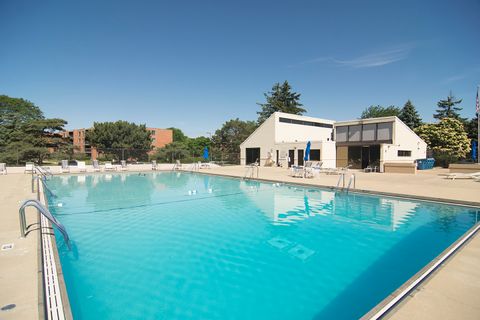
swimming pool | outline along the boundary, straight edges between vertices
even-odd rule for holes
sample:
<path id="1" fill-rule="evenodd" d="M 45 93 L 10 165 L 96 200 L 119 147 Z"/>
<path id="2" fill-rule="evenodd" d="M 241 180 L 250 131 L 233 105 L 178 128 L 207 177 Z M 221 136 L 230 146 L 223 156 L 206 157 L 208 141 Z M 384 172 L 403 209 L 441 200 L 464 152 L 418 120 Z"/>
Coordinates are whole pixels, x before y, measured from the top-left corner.
<path id="1" fill-rule="evenodd" d="M 336 193 L 331 190 L 235 179 L 225 177 L 175 172 L 157 172 L 144 174 L 128 173 L 99 175 L 55 176 L 46 183 L 56 196 L 48 199 L 51 212 L 65 225 L 72 240 L 72 250 L 68 251 L 61 237 L 57 235 L 58 249 L 74 319 L 346 319 L 359 318 L 427 264 L 475 224 L 477 211 L 473 208 L 397 198 L 350 193 Z"/>

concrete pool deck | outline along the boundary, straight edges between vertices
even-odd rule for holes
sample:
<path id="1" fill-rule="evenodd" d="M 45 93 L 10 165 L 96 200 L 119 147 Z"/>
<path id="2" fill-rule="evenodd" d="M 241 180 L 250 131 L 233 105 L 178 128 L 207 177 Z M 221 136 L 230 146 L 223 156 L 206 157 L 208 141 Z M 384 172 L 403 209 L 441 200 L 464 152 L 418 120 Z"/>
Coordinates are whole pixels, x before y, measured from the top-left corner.
<path id="1" fill-rule="evenodd" d="M 27 198 L 35 198 L 35 194 L 30 192 L 30 175 L 21 173 L 0 176 L 0 245 L 14 243 L 13 249 L 0 252 L 0 308 L 9 304 L 16 304 L 15 308 L 8 311 L 0 311 L 0 319 L 40 319 L 39 296 L 38 231 L 32 231 L 24 240 L 19 237 L 18 209 L 21 201 Z M 423 283 L 388 316 L 394 319 L 447 319 L 451 318 L 474 319 L 480 318 L 480 248 L 480 236 L 477 234 L 459 251 Z M 458 179 L 454 181 L 444 179 L 449 170 L 441 169 L 422 171 L 415 175 L 370 173 L 356 172 L 356 188 L 367 191 L 400 194 L 408 196 L 433 198 L 456 202 L 462 202 L 480 205 L 480 183 L 469 179 Z M 321 186 L 335 186 L 339 176 L 322 174 L 311 179 L 289 177 L 288 169 L 259 167 L 259 179 L 271 180 Z M 199 170 L 204 173 L 243 177 L 246 170 L 242 165 Z M 27 212 L 27 224 L 37 223 L 37 219 L 33 209 Z M 131 166 L 130 171 L 151 171 L 149 166 L 139 167 Z M 77 173 L 73 169 L 71 173 Z"/>

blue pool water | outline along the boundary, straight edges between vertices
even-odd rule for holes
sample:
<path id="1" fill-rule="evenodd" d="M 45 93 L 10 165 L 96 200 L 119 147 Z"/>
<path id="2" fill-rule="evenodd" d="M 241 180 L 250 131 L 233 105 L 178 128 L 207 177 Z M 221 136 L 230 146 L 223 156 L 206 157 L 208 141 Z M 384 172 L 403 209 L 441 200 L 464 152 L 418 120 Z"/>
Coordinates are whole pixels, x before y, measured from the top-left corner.
<path id="1" fill-rule="evenodd" d="M 73 249 L 68 251 L 61 237 L 57 235 L 60 257 L 74 319 L 353 319 L 363 315 L 450 245 L 475 224 L 477 211 L 472 208 L 377 196 L 338 193 L 328 190 L 250 181 L 196 174 L 164 172 L 141 175 L 135 173 L 53 177 L 46 183 L 58 197 L 48 197 L 50 209 L 66 227 L 73 242 Z"/>

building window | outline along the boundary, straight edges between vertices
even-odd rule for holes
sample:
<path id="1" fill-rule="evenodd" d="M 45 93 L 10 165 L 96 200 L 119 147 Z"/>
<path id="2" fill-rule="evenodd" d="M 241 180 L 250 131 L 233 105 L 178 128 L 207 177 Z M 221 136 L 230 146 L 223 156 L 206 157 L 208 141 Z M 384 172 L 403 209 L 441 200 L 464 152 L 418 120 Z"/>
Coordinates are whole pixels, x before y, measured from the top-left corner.
<path id="1" fill-rule="evenodd" d="M 398 150 L 398 154 L 397 152 L 398 157 L 411 157 L 411 151 L 407 150 Z"/>
<path id="2" fill-rule="evenodd" d="M 295 124 L 302 125 L 319 127 L 328 128 L 333 128 L 333 125 L 331 124 L 322 123 L 318 122 L 306 121 L 294 119 L 287 118 L 281 117 L 279 118 L 279 122 Z"/>
<path id="3" fill-rule="evenodd" d="M 310 161 L 320 161 L 320 149 L 311 149 L 310 152 L 310 158 L 309 156 Z"/>

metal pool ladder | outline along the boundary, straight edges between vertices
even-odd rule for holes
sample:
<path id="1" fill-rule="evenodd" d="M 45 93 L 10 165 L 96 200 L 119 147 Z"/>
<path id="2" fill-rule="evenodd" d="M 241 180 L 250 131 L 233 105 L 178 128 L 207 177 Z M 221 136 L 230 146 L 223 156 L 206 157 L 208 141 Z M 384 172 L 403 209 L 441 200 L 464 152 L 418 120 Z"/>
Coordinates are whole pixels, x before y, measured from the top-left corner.
<path id="1" fill-rule="evenodd" d="M 354 173 L 351 174 L 346 188 L 345 187 L 345 178 L 346 174 L 344 173 L 340 173 L 340 175 L 336 185 L 336 190 L 345 190 L 346 190 L 347 194 L 348 192 L 352 186 L 353 183 L 354 190 L 356 187 L 356 177 Z M 342 181 L 342 188 L 340 189 L 340 184 Z"/>
<path id="2" fill-rule="evenodd" d="M 256 171 L 256 178 L 258 178 L 259 174 L 259 166 L 254 164 L 248 166 L 246 171 L 243 177 L 243 179 L 253 179 Z"/>
<path id="3" fill-rule="evenodd" d="M 64 226 L 52 215 L 48 209 L 37 200 L 25 200 L 19 209 L 20 229 L 20 234 L 23 239 L 26 235 L 26 229 L 27 229 L 26 225 L 25 210 L 26 207 L 35 207 L 41 215 L 42 214 L 46 218 L 54 225 L 55 225 L 62 234 L 67 245 L 70 250 L 70 242 L 68 234 Z"/>

